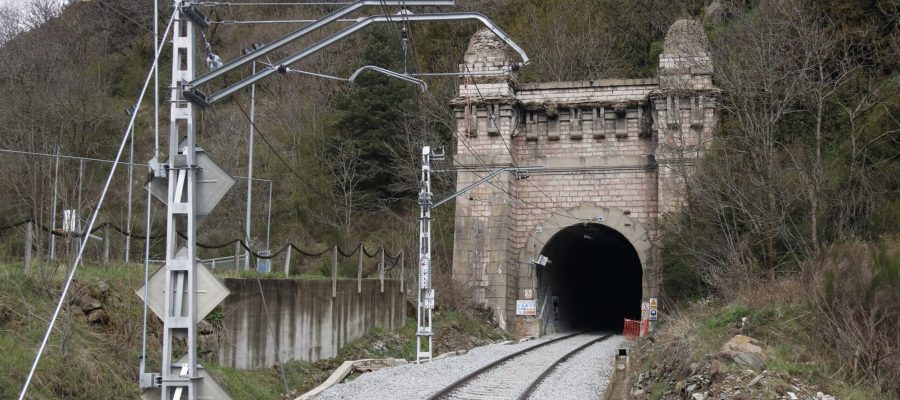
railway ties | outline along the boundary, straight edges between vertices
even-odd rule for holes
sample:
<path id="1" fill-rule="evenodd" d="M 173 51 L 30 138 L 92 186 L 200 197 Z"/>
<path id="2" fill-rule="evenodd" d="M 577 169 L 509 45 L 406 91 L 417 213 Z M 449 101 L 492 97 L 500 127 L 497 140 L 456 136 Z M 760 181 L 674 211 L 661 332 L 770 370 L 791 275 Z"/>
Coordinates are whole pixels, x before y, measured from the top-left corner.
<path id="1" fill-rule="evenodd" d="M 605 340 L 612 335 L 605 335 L 582 333 L 576 333 L 544 342 L 499 359 L 467 375 L 431 396 L 429 400 L 443 399 L 464 400 L 480 400 L 527 399 L 531 393 L 562 362 L 595 343 Z"/>

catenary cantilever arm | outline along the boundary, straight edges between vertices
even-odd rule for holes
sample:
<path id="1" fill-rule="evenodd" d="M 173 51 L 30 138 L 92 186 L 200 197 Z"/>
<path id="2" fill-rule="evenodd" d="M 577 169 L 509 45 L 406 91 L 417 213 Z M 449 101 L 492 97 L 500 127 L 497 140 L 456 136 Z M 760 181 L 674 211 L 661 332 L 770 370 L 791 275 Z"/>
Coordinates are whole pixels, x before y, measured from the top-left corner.
<path id="1" fill-rule="evenodd" d="M 534 167 L 507 167 L 496 170 L 461 189 L 446 198 L 435 203 L 431 207 L 432 209 L 444 204 L 457 197 L 467 192 L 471 189 L 492 178 L 504 172 L 513 172 L 535 170 L 543 169 L 543 166 L 538 166 Z"/>
<path id="2" fill-rule="evenodd" d="M 389 22 L 407 22 L 444 21 L 479 20 L 489 29 L 521 56 L 523 65 L 530 61 L 524 50 L 517 44 L 500 28 L 484 15 L 476 13 L 448 13 L 444 14 L 419 14 L 405 15 L 401 18 L 386 16 L 373 16 L 361 19 L 356 23 L 275 64 L 285 66 L 295 63 L 352 34 L 374 23 Z M 205 106 L 222 100 L 239 90 L 277 72 L 277 68 L 269 67 L 245 78 L 209 96 L 204 95 L 196 89 L 196 80 L 184 87 L 186 98 L 197 104 Z"/>
<path id="3" fill-rule="evenodd" d="M 271 42 L 252 52 L 245 54 L 214 70 L 193 80 L 189 86 L 197 87 L 225 74 L 235 69 L 284 46 L 320 28 L 338 20 L 366 6 L 401 6 L 405 7 L 454 5 L 454 0 L 360 0 L 339 9 L 332 13 L 325 16 L 320 19 Z"/>
<path id="4" fill-rule="evenodd" d="M 378 72 L 388 76 L 406 81 L 420 86 L 422 92 L 427 91 L 427 84 L 423 80 L 416 78 L 387 69 L 371 65 L 366 65 L 356 70 L 347 80 L 353 82 L 363 71 L 370 70 Z"/>

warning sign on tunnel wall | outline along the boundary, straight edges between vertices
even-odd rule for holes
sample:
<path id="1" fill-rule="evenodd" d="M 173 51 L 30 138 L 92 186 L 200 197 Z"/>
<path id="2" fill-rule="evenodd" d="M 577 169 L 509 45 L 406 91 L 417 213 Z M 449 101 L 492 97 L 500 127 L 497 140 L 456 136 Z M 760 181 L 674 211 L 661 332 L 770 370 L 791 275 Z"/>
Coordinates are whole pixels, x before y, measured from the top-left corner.
<path id="1" fill-rule="evenodd" d="M 536 316 L 536 306 L 534 300 L 516 300 L 516 315 L 531 316 Z"/>

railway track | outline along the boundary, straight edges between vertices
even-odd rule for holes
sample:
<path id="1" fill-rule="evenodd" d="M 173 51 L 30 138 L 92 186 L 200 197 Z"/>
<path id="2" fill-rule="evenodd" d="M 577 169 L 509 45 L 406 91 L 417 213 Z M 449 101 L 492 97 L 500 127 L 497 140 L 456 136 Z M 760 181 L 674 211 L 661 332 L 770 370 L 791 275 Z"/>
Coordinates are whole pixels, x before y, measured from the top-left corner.
<path id="1" fill-rule="evenodd" d="M 612 334 L 599 336 L 582 333 L 576 333 L 550 340 L 508 355 L 474 371 L 432 395 L 429 400 L 445 399 L 462 400 L 473 400 L 528 399 L 530 395 L 553 371 L 563 361 L 594 344 L 608 339 Z"/>

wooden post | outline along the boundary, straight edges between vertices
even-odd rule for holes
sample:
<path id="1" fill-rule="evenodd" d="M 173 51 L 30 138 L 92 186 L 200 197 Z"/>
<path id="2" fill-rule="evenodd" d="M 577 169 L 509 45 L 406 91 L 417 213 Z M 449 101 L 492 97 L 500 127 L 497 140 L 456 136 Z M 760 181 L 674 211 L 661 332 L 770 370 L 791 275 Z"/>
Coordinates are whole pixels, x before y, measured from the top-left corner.
<path id="1" fill-rule="evenodd" d="M 405 254 L 403 249 L 401 249 L 400 254 L 400 261 L 399 259 L 400 267 L 400 293 L 405 293 L 405 264 L 404 266 L 405 260 Z"/>
<path id="2" fill-rule="evenodd" d="M 384 293 L 384 286 L 385 264 L 385 249 L 382 245 L 381 250 L 379 268 L 380 289 L 380 293 Z"/>
<path id="3" fill-rule="evenodd" d="M 357 293 L 360 294 L 361 292 L 361 286 L 362 272 L 365 253 L 364 245 L 360 242 L 359 251 L 358 263 L 357 280 Z"/>
<path id="4" fill-rule="evenodd" d="M 292 248 L 290 245 L 288 245 L 285 260 L 285 268 L 284 266 L 285 277 L 289 277 L 290 269 L 291 254 Z"/>
<path id="5" fill-rule="evenodd" d="M 102 264 L 106 266 L 109 262 L 109 251 L 110 243 L 109 226 L 108 224 L 103 227 L 103 241 Z"/>
<path id="6" fill-rule="evenodd" d="M 32 252 L 33 230 L 33 222 L 29 220 L 26 222 L 25 227 L 24 259 L 23 261 L 24 265 L 24 273 L 29 274 L 31 269 L 32 263 Z"/>
<path id="7" fill-rule="evenodd" d="M 338 246 L 336 243 L 333 248 L 333 252 L 332 275 L 332 298 L 336 298 L 337 280 L 338 254 Z"/>
<path id="8" fill-rule="evenodd" d="M 236 272 L 240 271 L 239 270 L 239 260 L 241 247 L 240 246 L 240 241 L 238 240 L 239 241 L 235 241 L 235 246 L 233 262 L 234 270 Z"/>

